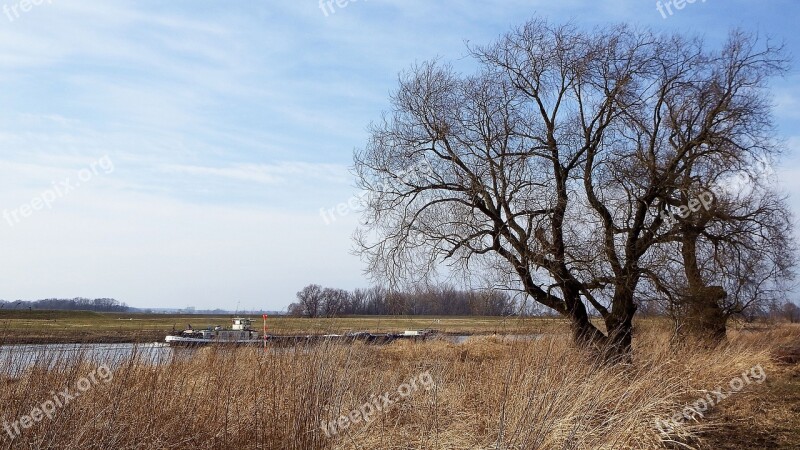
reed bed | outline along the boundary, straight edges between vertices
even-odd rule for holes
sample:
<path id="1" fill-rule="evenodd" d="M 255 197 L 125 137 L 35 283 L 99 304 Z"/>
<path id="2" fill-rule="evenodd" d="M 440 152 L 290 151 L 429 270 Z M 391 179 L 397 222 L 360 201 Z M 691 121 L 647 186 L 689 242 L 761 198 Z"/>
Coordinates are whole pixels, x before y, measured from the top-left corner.
<path id="1" fill-rule="evenodd" d="M 567 336 L 553 335 L 531 340 L 477 337 L 458 345 L 443 341 L 399 342 L 386 346 L 324 344 L 306 347 L 258 349 L 205 348 L 194 351 L 176 351 L 167 359 L 155 364 L 150 356 L 135 352 L 122 359 L 108 353 L 109 380 L 97 379 L 79 396 L 13 437 L 0 429 L 0 449 L 170 449 L 183 448 L 218 449 L 528 449 L 619 449 L 701 445 L 698 435 L 714 424 L 707 421 L 689 422 L 667 440 L 655 427 L 655 419 L 665 419 L 705 392 L 760 363 L 768 375 L 773 364 L 770 351 L 800 337 L 799 329 L 786 327 L 772 332 L 734 332 L 728 344 L 714 349 L 698 344 L 675 345 L 662 330 L 646 330 L 637 337 L 634 364 L 614 366 L 600 364 L 571 346 Z M 103 356 L 72 353 L 49 352 L 5 355 L 0 360 L 0 409 L 4 428 L 68 387 L 75 393 L 78 380 L 96 372 Z M 389 409 L 371 414 L 369 423 L 348 418 L 346 430 L 338 425 L 339 418 L 377 403 L 383 393 L 391 393 L 396 401 Z M 421 385 L 422 375 L 428 373 L 430 384 Z M 324 427 L 337 422 L 335 433 Z M 411 379 L 419 381 L 414 389 L 409 389 Z M 406 397 L 397 396 L 405 388 Z"/>

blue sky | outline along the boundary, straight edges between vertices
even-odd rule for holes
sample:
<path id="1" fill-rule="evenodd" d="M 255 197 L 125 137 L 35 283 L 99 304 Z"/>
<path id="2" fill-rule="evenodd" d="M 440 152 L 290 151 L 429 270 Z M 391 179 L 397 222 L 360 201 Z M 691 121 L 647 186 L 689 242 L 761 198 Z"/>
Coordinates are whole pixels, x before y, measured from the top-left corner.
<path id="1" fill-rule="evenodd" d="M 663 30 L 703 34 L 714 42 L 735 26 L 785 40 L 791 54 L 800 54 L 800 38 L 796 30 L 800 4 L 794 0 L 698 0 L 664 19 L 651 0 L 487 0 L 479 1 L 359 0 L 323 12 L 317 0 L 211 1 L 126 1 L 42 0 L 29 4 L 16 0 L 0 0 L 0 209 L 3 213 L 0 223 L 0 299 L 110 296 L 137 307 L 175 307 L 281 309 L 294 300 L 294 293 L 311 282 L 348 289 L 367 285 L 359 259 L 349 253 L 358 216 L 350 212 L 327 224 L 319 212 L 347 201 L 355 192 L 349 170 L 353 149 L 366 142 L 366 126 L 386 109 L 399 72 L 415 62 L 440 57 L 469 72 L 464 42 L 487 43 L 510 28 L 536 15 L 589 27 L 623 21 Z M 800 208 L 800 79 L 796 62 L 789 77 L 774 84 L 775 115 L 790 152 L 776 170 L 797 214 Z"/>

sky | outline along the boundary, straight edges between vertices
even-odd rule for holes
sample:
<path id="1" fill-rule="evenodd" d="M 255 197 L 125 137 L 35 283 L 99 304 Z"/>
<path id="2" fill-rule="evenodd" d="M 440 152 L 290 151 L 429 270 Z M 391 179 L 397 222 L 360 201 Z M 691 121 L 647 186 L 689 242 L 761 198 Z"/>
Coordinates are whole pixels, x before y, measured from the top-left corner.
<path id="1" fill-rule="evenodd" d="M 439 58 L 468 73 L 473 64 L 466 56 L 466 44 L 485 44 L 534 16 L 590 28 L 626 21 L 659 31 L 701 34 L 714 43 L 736 26 L 784 41 L 795 60 L 789 75 L 772 83 L 776 121 L 789 151 L 775 170 L 796 215 L 800 216 L 800 37 L 796 30 L 800 4 L 795 0 L 697 0 L 662 15 L 652 0 L 442 0 L 353 0 L 321 5 L 317 0 L 210 1 L 206 0 L 133 1 L 41 0 L 0 0 L 0 283 L 0 300 L 110 296 L 135 307 L 281 310 L 295 299 L 295 293 L 310 283 L 349 289 L 370 285 L 350 240 L 360 218 L 355 210 L 334 210 L 357 194 L 350 171 L 353 151 L 366 143 L 368 125 L 386 110 L 399 73 L 416 62 Z"/>

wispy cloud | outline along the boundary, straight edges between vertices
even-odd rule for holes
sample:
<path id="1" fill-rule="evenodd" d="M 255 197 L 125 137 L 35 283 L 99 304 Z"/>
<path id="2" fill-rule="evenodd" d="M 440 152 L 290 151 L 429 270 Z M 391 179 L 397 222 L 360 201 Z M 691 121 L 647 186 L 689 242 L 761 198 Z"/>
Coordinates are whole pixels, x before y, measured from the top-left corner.
<path id="1" fill-rule="evenodd" d="M 187 165 L 164 165 L 160 169 L 168 173 L 177 173 L 198 176 L 208 176 L 228 178 L 239 181 L 266 184 L 280 184 L 299 179 L 303 182 L 316 182 L 349 183 L 351 179 L 345 166 L 334 164 L 321 164 L 298 162 L 282 162 L 275 164 L 237 164 L 226 167 L 207 167 Z"/>

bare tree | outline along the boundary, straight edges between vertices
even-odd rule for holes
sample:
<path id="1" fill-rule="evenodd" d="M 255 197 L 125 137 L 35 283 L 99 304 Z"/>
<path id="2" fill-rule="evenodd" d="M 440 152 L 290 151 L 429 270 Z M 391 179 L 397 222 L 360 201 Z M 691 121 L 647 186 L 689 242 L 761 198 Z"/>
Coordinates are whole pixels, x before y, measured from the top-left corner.
<path id="1" fill-rule="evenodd" d="M 304 313 L 302 305 L 299 303 L 295 302 L 290 304 L 287 309 L 287 313 L 289 316 L 298 317 L 303 317 Z"/>
<path id="2" fill-rule="evenodd" d="M 659 200 L 672 197 L 689 158 L 707 144 L 710 136 L 723 136 L 730 122 L 726 95 L 704 99 L 701 87 L 725 90 L 726 86 L 714 86 L 715 54 L 704 49 L 701 41 L 660 35 L 623 26 L 587 33 L 569 26 L 555 27 L 535 19 L 489 46 L 471 49 L 482 68 L 478 74 L 464 77 L 439 62 L 422 63 L 403 74 L 392 100 L 393 110 L 372 126 L 368 145 L 354 155 L 359 185 L 370 192 L 364 219 L 365 225 L 355 236 L 370 273 L 395 282 L 429 277 L 444 262 L 451 271 L 467 274 L 476 269 L 499 268 L 514 277 L 520 288 L 535 301 L 570 319 L 577 344 L 602 348 L 612 358 L 630 353 L 637 292 L 644 275 L 659 280 L 655 248 L 674 241 L 676 234 L 660 229 L 664 219 L 657 214 Z M 733 59 L 753 58 L 747 63 L 766 77 L 781 68 L 772 63 L 775 50 L 769 48 L 760 54 L 725 55 Z M 693 103 L 703 104 L 691 123 L 682 122 L 681 107 Z M 397 177 L 405 168 L 424 165 L 429 169 L 415 178 Z M 599 312 L 605 324 L 605 333 L 590 321 L 590 308 Z M 729 81 L 740 86 L 750 82 L 746 73 L 732 73 Z M 690 129 L 692 137 L 678 146 L 675 134 Z M 745 113 L 738 121 L 756 120 Z"/>
<path id="3" fill-rule="evenodd" d="M 312 284 L 305 287 L 299 292 L 297 294 L 299 308 L 302 316 L 313 318 L 319 317 L 322 310 L 323 290 L 321 286 L 314 284 Z"/>
<path id="4" fill-rule="evenodd" d="M 365 314 L 367 307 L 369 295 L 368 291 L 364 289 L 355 289 L 350 296 L 350 304 L 354 315 L 355 314 Z"/>
<path id="5" fill-rule="evenodd" d="M 665 245 L 661 250 L 675 258 L 666 266 L 661 266 L 657 275 L 660 280 L 658 286 L 676 323 L 676 330 L 680 336 L 685 333 L 717 341 L 725 338 L 727 321 L 731 316 L 744 314 L 751 310 L 762 310 L 772 302 L 786 298 L 789 282 L 794 278 L 795 250 L 792 238 L 792 224 L 787 205 L 782 197 L 767 188 L 756 188 L 744 195 L 740 192 L 718 191 L 715 202 L 710 209 L 701 208 L 684 219 L 678 219 L 672 226 L 676 245 Z M 692 190 L 687 190 L 682 202 L 692 202 Z"/>
<path id="6" fill-rule="evenodd" d="M 800 322 L 800 308 L 796 304 L 788 300 L 783 303 L 780 310 L 780 314 L 783 318 L 791 323 L 796 323 Z"/>
<path id="7" fill-rule="evenodd" d="M 676 77 L 681 80 L 690 75 L 694 83 L 681 82 L 674 91 L 665 91 L 656 98 L 664 105 L 658 111 L 669 138 L 661 140 L 663 156 L 631 158 L 645 173 L 662 174 L 659 189 L 659 214 L 665 219 L 657 233 L 662 261 L 645 269 L 645 275 L 669 302 L 669 306 L 683 330 L 716 340 L 724 338 L 728 316 L 741 313 L 757 303 L 766 304 L 784 291 L 783 287 L 793 277 L 794 249 L 790 214 L 784 198 L 777 193 L 768 162 L 781 154 L 770 115 L 771 104 L 765 94 L 768 77 L 784 72 L 786 63 L 782 50 L 767 43 L 760 49 L 756 38 L 734 31 L 720 53 L 705 52 L 698 41 L 684 41 L 688 64 L 665 66 L 665 78 Z M 639 113 L 639 108 L 627 108 L 633 126 L 629 135 L 647 139 L 656 136 L 655 118 Z"/>
<path id="8" fill-rule="evenodd" d="M 331 318 L 333 317 L 337 317 L 349 308 L 350 293 L 342 289 L 326 288 L 321 292 L 322 302 L 321 315 Z"/>

